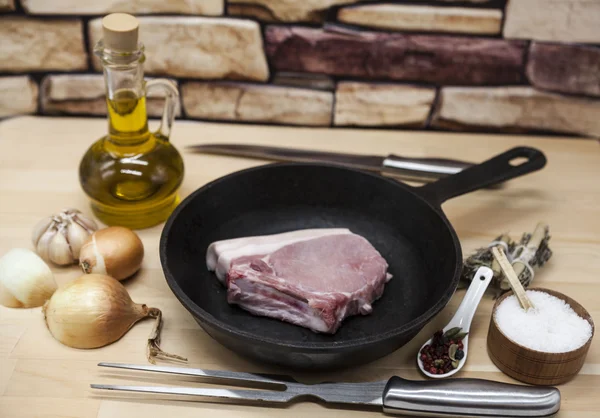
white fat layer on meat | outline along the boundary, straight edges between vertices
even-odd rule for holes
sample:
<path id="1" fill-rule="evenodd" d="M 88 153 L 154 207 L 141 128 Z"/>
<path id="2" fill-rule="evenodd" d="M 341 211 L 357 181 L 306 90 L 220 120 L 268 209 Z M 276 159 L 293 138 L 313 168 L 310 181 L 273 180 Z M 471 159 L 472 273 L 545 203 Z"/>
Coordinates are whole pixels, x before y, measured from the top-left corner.
<path id="1" fill-rule="evenodd" d="M 256 315 L 271 317 L 279 319 L 320 332 L 326 333 L 331 331 L 327 325 L 314 309 L 310 307 L 308 302 L 283 293 L 273 288 L 259 284 L 251 280 L 245 279 L 238 279 L 230 289 L 228 295 L 228 302 L 237 304 L 242 308 Z"/>
<path id="2" fill-rule="evenodd" d="M 352 233 L 349 229 L 341 228 L 324 228 L 322 229 L 309 229 L 264 236 L 247 237 L 217 241 L 210 244 L 206 256 L 206 263 L 209 271 L 214 271 L 221 282 L 224 282 L 232 260 L 240 257 L 272 253 L 288 245 L 329 235 L 346 234 Z"/>

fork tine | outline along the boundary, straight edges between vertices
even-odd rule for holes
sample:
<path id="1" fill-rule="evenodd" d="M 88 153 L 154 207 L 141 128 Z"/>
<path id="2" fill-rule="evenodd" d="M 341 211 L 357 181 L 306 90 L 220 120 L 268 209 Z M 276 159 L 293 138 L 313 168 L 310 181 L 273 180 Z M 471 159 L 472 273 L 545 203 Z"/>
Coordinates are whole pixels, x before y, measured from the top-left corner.
<path id="1" fill-rule="evenodd" d="M 207 370 L 203 369 L 163 366 L 156 366 L 114 363 L 102 362 L 97 366 L 104 367 L 152 372 L 193 376 L 223 380 L 232 383 L 250 382 L 277 385 L 284 389 L 287 387 L 286 382 L 255 374 L 239 372 L 212 370 Z M 286 376 L 282 376 L 282 379 L 290 379 Z"/>
<path id="2" fill-rule="evenodd" d="M 294 395 L 284 391 L 243 390 L 232 389 L 210 388 L 171 387 L 149 386 L 132 386 L 120 385 L 90 384 L 91 388 L 95 389 L 134 392 L 197 396 L 211 398 L 238 399 L 255 401 L 276 402 L 287 402 L 292 399 Z"/>

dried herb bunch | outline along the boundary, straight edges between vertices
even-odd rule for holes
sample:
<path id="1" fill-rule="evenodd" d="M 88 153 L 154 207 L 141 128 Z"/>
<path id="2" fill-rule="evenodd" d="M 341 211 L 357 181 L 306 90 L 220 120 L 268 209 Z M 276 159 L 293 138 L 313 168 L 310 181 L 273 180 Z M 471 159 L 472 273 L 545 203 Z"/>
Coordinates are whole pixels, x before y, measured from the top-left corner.
<path id="1" fill-rule="evenodd" d="M 489 246 L 478 249 L 465 260 L 461 279 L 465 285 L 472 280 L 477 270 L 482 266 L 490 267 L 495 273 L 491 284 L 493 288 L 497 290 L 498 295 L 510 289 L 509 285 L 491 251 L 491 247 L 498 245 L 502 246 L 507 256 L 511 262 L 520 281 L 527 288 L 533 280 L 533 271 L 542 267 L 551 257 L 553 253 L 549 246 L 550 237 L 548 224 L 538 223 L 533 233 L 524 233 L 518 242 L 511 239 L 509 235 L 504 234 L 496 238 Z"/>

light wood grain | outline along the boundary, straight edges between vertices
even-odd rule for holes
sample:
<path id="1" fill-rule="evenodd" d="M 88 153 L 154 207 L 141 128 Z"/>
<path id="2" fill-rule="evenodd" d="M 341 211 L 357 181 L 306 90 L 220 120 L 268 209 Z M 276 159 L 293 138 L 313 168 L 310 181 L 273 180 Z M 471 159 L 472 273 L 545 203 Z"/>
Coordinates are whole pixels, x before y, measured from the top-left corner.
<path id="1" fill-rule="evenodd" d="M 600 180 L 600 148 L 597 141 L 524 136 L 474 135 L 431 132 L 294 128 L 179 122 L 174 127 L 173 142 L 182 152 L 185 145 L 214 142 L 238 142 L 374 154 L 394 153 L 420 157 L 431 156 L 466 159 L 478 162 L 516 145 L 528 145 L 540 148 L 548 156 L 548 165 L 542 171 L 511 181 L 502 189 L 478 191 L 446 202 L 444 209 L 457 231 L 465 254 L 506 232 L 517 238 L 521 233 L 532 230 L 540 219 L 549 223 L 554 256 L 535 278 L 533 285 L 565 293 L 583 305 L 597 321 L 600 316 Z M 383 417 L 380 411 L 354 411 L 310 403 L 300 403 L 284 408 L 162 400 L 149 396 L 100 396 L 89 389 L 90 382 L 159 383 L 198 385 L 189 381 L 129 377 L 124 379 L 97 369 L 97 361 L 145 363 L 144 344 L 152 325 L 151 320 L 138 323 L 124 338 L 109 346 L 94 350 L 77 350 L 62 346 L 52 338 L 44 326 L 40 309 L 19 310 L 0 307 L 0 417 L 131 417 L 137 414 L 149 417 L 175 416 L 180 417 Z M 106 120 L 100 119 L 24 117 L 0 122 L 0 256 L 13 247 L 31 248 L 30 230 L 40 218 L 67 207 L 75 207 L 91 215 L 87 200 L 79 187 L 76 168 L 86 148 L 107 130 Z M 164 312 L 163 349 L 189 357 L 191 366 L 254 372 L 290 372 L 275 367 L 248 361 L 225 349 L 208 336 L 174 297 L 165 282 L 158 258 L 158 243 L 162 225 L 138 232 L 147 250 L 141 274 L 124 282 L 134 300 L 161 308 Z M 454 313 L 464 293 L 460 289 L 446 308 L 412 341 L 401 349 L 371 364 L 333 373 L 292 373 L 301 381 L 338 380 L 357 381 L 383 379 L 395 374 L 420 380 L 414 361 L 414 353 L 436 328 L 444 326 Z M 600 409 L 600 344 L 594 340 L 579 376 L 561 387 L 563 402 L 559 418 L 596 418 Z M 458 375 L 510 382 L 516 382 L 498 370 L 487 356 L 486 341 L 493 299 L 486 295 L 480 304 L 471 329 L 469 361 Z M 181 193 L 186 195 L 207 182 L 233 171 L 264 163 L 259 161 L 183 153 L 187 171 Z M 77 268 L 53 268 L 60 286 L 79 276 Z"/>

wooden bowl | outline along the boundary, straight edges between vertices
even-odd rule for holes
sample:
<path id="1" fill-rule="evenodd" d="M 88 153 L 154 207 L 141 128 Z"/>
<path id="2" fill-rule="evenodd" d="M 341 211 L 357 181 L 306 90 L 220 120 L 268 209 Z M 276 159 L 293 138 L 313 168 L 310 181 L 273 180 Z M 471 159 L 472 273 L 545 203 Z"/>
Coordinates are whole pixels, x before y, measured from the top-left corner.
<path id="1" fill-rule="evenodd" d="M 592 327 L 592 335 L 585 345 L 573 351 L 560 353 L 548 353 L 527 348 L 515 342 L 502 333 L 497 325 L 495 318 L 496 309 L 505 299 L 514 293 L 510 292 L 505 294 L 496 301 L 492 313 L 487 341 L 487 348 L 490 358 L 499 369 L 508 375 L 523 382 L 535 385 L 556 385 L 564 383 L 570 380 L 579 372 L 583 365 L 594 335 L 594 324 L 590 315 L 583 306 L 569 297 L 556 291 L 543 288 L 532 288 L 527 290 L 542 291 L 563 300 L 568 303 L 577 314 L 588 321 Z"/>

